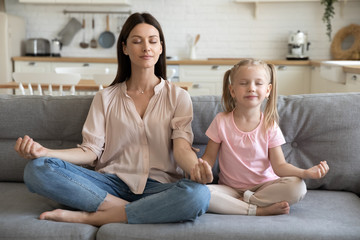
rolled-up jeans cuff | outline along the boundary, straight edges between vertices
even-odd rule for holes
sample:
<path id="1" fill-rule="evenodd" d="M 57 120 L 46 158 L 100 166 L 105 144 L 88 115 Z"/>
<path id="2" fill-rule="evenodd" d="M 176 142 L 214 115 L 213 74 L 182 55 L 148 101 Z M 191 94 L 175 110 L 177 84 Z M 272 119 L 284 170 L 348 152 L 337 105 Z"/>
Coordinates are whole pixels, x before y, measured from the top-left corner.
<path id="1" fill-rule="evenodd" d="M 252 204 L 249 204 L 248 215 L 251 216 L 256 216 L 257 206 Z"/>
<path id="2" fill-rule="evenodd" d="M 250 203 L 250 200 L 251 196 L 255 193 L 249 190 L 246 190 L 244 193 L 244 201 L 248 203 Z"/>

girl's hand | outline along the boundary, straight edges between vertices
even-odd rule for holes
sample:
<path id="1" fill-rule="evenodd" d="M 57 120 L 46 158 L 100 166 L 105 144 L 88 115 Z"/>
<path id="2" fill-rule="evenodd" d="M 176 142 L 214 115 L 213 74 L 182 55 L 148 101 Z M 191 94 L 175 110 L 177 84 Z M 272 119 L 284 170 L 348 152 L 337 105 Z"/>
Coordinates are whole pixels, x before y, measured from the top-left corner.
<path id="1" fill-rule="evenodd" d="M 202 160 L 204 159 L 199 158 L 198 161 L 198 162 L 194 167 L 191 172 L 191 180 L 202 184 L 211 183 L 213 180 L 212 168 L 211 167 L 208 163 L 209 162 Z"/>
<path id="2" fill-rule="evenodd" d="M 26 159 L 33 159 L 41 157 L 46 156 L 48 152 L 48 150 L 37 142 L 33 141 L 33 139 L 26 135 L 24 138 L 18 138 L 14 147 L 15 151 L 22 157 Z"/>
<path id="3" fill-rule="evenodd" d="M 322 178 L 326 175 L 329 170 L 329 167 L 326 161 L 321 161 L 319 165 L 313 166 L 313 167 L 306 170 L 305 170 L 304 174 L 304 178 L 318 179 Z"/>

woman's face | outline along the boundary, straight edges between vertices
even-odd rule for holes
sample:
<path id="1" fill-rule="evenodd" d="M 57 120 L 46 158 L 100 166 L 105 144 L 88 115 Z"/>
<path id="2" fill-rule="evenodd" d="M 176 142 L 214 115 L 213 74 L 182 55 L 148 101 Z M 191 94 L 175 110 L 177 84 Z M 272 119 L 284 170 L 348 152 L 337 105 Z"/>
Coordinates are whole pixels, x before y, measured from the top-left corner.
<path id="1" fill-rule="evenodd" d="M 158 60 L 162 52 L 162 42 L 161 42 L 158 30 L 153 26 L 145 23 L 140 23 L 133 28 L 128 37 L 125 44 L 123 42 L 123 50 L 124 54 L 129 56 L 132 66 L 134 65 L 138 67 L 145 68 L 149 68 L 154 67 Z"/>

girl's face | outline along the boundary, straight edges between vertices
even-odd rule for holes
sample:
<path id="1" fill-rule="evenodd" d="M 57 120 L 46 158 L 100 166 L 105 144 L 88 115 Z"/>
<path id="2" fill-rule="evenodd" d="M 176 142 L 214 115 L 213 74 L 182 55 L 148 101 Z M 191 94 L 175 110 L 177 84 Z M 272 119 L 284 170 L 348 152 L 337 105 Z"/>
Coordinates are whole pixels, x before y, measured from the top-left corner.
<path id="1" fill-rule="evenodd" d="M 125 44 L 123 42 L 123 50 L 124 54 L 129 56 L 132 65 L 144 68 L 149 68 L 154 67 L 158 60 L 162 52 L 162 44 L 160 39 L 159 32 L 155 27 L 149 24 L 144 23 L 140 23 L 133 28 L 128 37 Z"/>
<path id="2" fill-rule="evenodd" d="M 272 86 L 270 83 L 270 76 L 266 71 L 263 66 L 241 66 L 235 72 L 231 81 L 229 88 L 231 95 L 235 100 L 237 106 L 240 105 L 249 108 L 256 107 L 260 107 L 265 98 L 269 97 Z"/>

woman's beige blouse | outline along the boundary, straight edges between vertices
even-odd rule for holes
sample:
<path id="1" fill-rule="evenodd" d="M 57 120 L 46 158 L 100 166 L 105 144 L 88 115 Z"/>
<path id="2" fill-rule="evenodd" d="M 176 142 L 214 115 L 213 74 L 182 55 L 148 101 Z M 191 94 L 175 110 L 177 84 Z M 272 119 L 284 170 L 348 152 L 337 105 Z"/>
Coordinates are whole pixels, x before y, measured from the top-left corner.
<path id="1" fill-rule="evenodd" d="M 95 163 L 95 170 L 102 172 L 115 174 L 127 184 L 133 193 L 142 194 L 148 177 L 163 183 L 173 182 L 181 178 L 183 173 L 174 160 L 172 153 L 172 139 L 184 138 L 191 144 L 193 140 L 191 125 L 193 114 L 191 98 L 186 91 L 162 79 L 160 83 L 154 88 L 155 94 L 151 99 L 142 119 L 138 113 L 133 101 L 127 94 L 127 87 L 125 82 L 106 88 L 95 95 L 82 131 L 83 141 L 80 148 L 89 148 L 97 155 L 98 159 Z"/>

